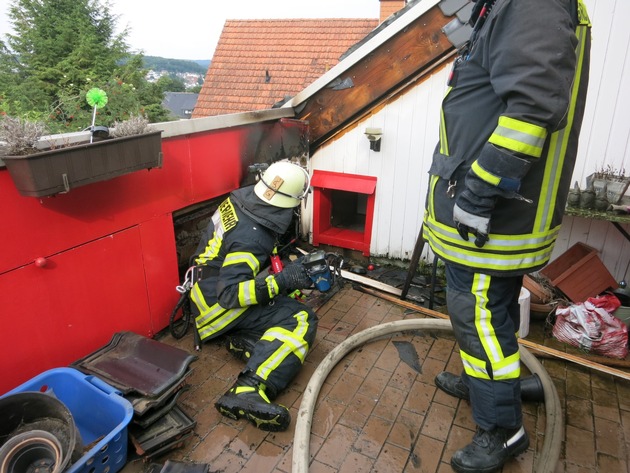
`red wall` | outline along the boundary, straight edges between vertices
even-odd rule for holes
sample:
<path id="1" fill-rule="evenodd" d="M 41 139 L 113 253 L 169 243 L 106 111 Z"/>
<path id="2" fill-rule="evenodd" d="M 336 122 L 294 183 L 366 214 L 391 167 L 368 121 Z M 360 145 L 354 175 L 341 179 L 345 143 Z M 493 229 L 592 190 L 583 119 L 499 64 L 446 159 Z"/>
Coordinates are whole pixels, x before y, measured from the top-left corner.
<path id="1" fill-rule="evenodd" d="M 162 139 L 163 168 L 138 171 L 124 176 L 74 189 L 68 193 L 44 198 L 26 197 L 19 195 L 6 168 L 0 168 L 0 204 L 2 211 L 0 222 L 0 317 L 3 335 L 0 345 L 0 395 L 45 370 L 70 364 L 107 344 L 115 332 L 126 330 L 149 336 L 166 327 L 170 313 L 179 296 L 174 288 L 179 282 L 172 212 L 226 194 L 243 183 L 248 163 L 273 158 L 260 151 L 262 125 L 246 126 Z M 267 125 L 271 131 L 285 127 L 281 122 Z M 34 261 L 45 257 L 46 264 L 40 267 Z"/>

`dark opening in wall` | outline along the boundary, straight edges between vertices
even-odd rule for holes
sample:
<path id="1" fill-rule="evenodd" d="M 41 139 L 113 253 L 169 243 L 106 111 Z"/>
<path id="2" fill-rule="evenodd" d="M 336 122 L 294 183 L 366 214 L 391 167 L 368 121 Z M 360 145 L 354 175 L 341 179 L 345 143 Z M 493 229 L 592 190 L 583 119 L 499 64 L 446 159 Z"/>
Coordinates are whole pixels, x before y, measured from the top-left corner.
<path id="1" fill-rule="evenodd" d="M 367 199 L 367 195 L 354 192 L 350 192 L 338 190 L 331 190 L 331 197 L 332 204 L 331 215 L 331 226 L 341 228 L 352 230 L 359 232 L 364 232 L 365 228 Z"/>
<path id="2" fill-rule="evenodd" d="M 180 277 L 180 281 L 183 280 L 186 270 L 190 267 L 191 263 L 190 259 L 194 254 L 203 232 L 220 202 L 227 196 L 223 196 L 216 199 L 198 204 L 178 211 L 173 214 L 174 229 L 178 262 L 178 269 Z"/>

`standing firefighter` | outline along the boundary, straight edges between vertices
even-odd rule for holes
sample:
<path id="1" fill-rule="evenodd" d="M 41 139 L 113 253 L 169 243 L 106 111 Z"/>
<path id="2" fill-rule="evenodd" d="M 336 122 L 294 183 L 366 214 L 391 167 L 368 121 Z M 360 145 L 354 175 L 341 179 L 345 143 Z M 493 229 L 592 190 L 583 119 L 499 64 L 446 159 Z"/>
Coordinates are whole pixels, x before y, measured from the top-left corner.
<path id="1" fill-rule="evenodd" d="M 201 279 L 194 284 L 191 291 L 196 324 L 200 339 L 205 341 L 226 335 L 228 349 L 246 363 L 235 384 L 214 404 L 220 413 L 233 419 L 246 418 L 259 428 L 268 431 L 285 431 L 290 423 L 290 414 L 286 407 L 271 402 L 298 373 L 315 338 L 317 323 L 316 315 L 310 308 L 283 294 L 311 286 L 312 282 L 302 265 L 295 263 L 289 264 L 279 273 L 262 277 L 256 277 L 269 259 L 279 237 L 287 231 L 294 215 L 294 208 L 299 205 L 309 187 L 308 173 L 298 165 L 280 160 L 269 167 L 256 185 L 236 190 L 219 206 L 205 231 L 196 253 L 196 266 L 203 269 Z"/>
<path id="2" fill-rule="evenodd" d="M 442 109 L 439 141 L 430 171 L 431 176 L 424 222 L 424 237 L 446 266 L 447 304 L 464 368 L 461 377 L 445 372 L 436 377 L 436 385 L 451 395 L 470 400 L 474 419 L 478 427 L 472 442 L 452 455 L 451 465 L 456 472 L 489 472 L 498 470 L 509 458 L 526 450 L 530 442 L 522 422 L 519 350 L 516 333 L 519 326 L 518 299 L 524 274 L 540 269 L 548 262 L 559 230 L 575 162 L 587 88 L 590 44 L 590 23 L 582 0 L 477 0 L 471 18 L 473 33 L 454 63 Z"/>

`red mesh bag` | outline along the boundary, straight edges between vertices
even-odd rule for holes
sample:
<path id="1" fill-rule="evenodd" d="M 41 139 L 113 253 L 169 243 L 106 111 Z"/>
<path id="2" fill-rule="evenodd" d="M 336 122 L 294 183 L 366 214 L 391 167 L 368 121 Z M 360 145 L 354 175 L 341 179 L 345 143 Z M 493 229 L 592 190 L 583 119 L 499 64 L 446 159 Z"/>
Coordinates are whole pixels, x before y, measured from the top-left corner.
<path id="1" fill-rule="evenodd" d="M 588 298 L 586 302 L 571 305 L 567 307 L 559 307 L 556 311 L 556 319 L 553 329 L 553 336 L 561 341 L 589 352 L 614 358 L 623 359 L 628 355 L 628 328 L 622 321 L 611 315 L 621 304 L 619 300 L 612 294 L 606 294 L 601 296 Z"/>

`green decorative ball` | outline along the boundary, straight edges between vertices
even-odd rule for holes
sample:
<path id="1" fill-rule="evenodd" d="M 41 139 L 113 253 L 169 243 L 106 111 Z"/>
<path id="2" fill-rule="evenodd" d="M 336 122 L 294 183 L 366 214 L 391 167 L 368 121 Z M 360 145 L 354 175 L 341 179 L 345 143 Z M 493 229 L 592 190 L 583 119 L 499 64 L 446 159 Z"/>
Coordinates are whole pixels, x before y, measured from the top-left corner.
<path id="1" fill-rule="evenodd" d="M 104 90 L 97 88 L 92 88 L 87 92 L 86 97 L 87 102 L 90 106 L 98 108 L 102 108 L 106 105 L 108 100 L 106 92 Z"/>

